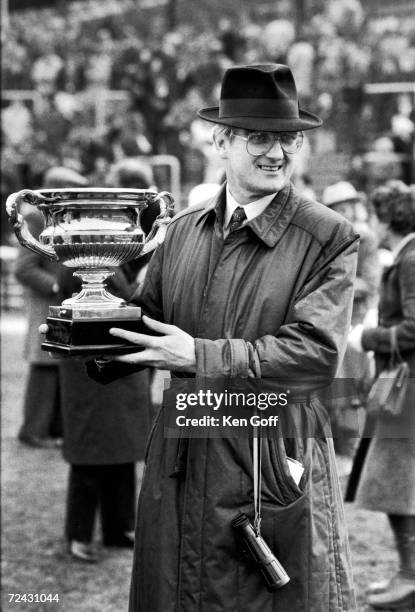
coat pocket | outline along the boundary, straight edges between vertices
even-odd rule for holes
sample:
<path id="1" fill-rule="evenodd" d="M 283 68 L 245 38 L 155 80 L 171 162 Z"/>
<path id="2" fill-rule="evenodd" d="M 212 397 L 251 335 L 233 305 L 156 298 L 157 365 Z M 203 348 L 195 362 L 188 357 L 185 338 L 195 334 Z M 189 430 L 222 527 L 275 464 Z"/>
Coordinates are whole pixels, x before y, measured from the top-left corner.
<path id="1" fill-rule="evenodd" d="M 322 429 L 320 423 L 322 419 L 316 411 L 313 400 L 309 402 L 294 403 L 281 415 L 280 424 L 280 429 L 277 435 L 264 439 L 262 459 L 263 489 L 265 500 L 269 494 L 269 501 L 285 507 L 295 501 L 308 492 L 311 467 L 311 459 L 315 440 L 321 433 Z M 299 462 L 304 470 L 300 479 L 295 481 L 289 465 L 288 458 Z"/>
<path id="2" fill-rule="evenodd" d="M 309 463 L 308 456 L 309 454 L 307 441 L 300 438 L 295 438 L 287 440 L 281 437 L 274 437 L 264 441 L 263 452 L 263 470 L 265 487 L 268 482 L 271 491 L 276 497 L 275 501 L 280 505 L 285 506 L 294 502 L 304 495 L 306 491 L 309 469 Z M 290 469 L 288 460 L 289 458 L 299 463 L 302 467 L 304 471 L 300 479 L 296 481 Z"/>

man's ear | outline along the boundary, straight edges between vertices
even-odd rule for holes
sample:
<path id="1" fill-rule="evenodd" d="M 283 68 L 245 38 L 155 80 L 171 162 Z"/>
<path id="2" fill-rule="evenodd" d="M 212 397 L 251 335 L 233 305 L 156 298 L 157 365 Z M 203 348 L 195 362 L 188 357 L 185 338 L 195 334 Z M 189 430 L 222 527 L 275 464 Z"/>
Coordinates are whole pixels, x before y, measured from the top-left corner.
<path id="1" fill-rule="evenodd" d="M 213 139 L 216 149 L 222 159 L 227 159 L 228 155 L 228 153 L 229 139 L 222 133 L 218 133 L 220 134 L 214 134 Z"/>

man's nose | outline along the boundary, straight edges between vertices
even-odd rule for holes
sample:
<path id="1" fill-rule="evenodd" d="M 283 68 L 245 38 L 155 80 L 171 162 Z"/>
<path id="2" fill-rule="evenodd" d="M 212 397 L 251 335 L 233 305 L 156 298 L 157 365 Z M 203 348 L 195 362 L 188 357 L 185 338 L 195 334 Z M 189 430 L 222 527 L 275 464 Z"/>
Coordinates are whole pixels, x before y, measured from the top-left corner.
<path id="1" fill-rule="evenodd" d="M 266 155 L 270 157 L 281 158 L 284 156 L 284 152 L 281 146 L 281 144 L 279 138 L 276 138 L 271 148 L 267 153 Z"/>

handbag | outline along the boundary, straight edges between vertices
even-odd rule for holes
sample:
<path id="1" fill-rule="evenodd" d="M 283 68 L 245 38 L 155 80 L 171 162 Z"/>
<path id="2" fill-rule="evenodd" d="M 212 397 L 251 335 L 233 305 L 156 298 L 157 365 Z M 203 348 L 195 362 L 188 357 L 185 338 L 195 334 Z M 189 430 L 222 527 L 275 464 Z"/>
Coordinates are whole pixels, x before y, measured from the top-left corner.
<path id="1" fill-rule="evenodd" d="M 390 328 L 390 340 L 391 346 L 390 359 L 388 367 L 380 372 L 369 392 L 367 403 L 367 410 L 368 414 L 379 416 L 386 415 L 397 417 L 401 414 L 408 384 L 409 376 L 409 364 L 403 360 L 398 347 L 396 326 Z"/>

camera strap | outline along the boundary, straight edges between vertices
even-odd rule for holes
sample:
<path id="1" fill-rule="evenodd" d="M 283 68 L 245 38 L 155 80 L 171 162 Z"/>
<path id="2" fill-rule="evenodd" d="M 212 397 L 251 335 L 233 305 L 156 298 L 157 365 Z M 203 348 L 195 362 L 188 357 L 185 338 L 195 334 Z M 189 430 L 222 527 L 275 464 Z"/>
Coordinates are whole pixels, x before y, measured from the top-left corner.
<path id="1" fill-rule="evenodd" d="M 257 536 L 260 534 L 261 512 L 261 474 L 262 452 L 262 439 L 259 425 L 254 427 L 253 448 L 253 472 L 254 494 L 254 528 Z"/>
<path id="2" fill-rule="evenodd" d="M 261 512 L 261 482 L 262 460 L 262 446 L 261 425 L 253 425 L 253 474 L 254 496 L 254 529 L 257 536 L 260 536 Z M 261 370 L 259 358 L 255 351 L 253 353 L 252 368 L 255 378 L 261 378 Z M 258 410 L 256 406 L 253 414 L 258 415 Z"/>

